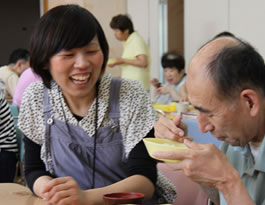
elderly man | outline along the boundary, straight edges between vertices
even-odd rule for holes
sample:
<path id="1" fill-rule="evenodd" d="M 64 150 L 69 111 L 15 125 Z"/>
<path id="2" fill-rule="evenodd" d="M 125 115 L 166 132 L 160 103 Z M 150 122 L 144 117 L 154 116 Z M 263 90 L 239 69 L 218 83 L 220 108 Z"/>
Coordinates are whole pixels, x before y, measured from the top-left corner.
<path id="1" fill-rule="evenodd" d="M 265 205 L 265 165 L 264 161 L 265 157 L 265 139 L 264 141 L 265 130 L 265 68 L 263 59 L 255 50 L 252 46 L 235 37 L 220 37 L 212 40 L 203 46 L 193 58 L 190 64 L 187 77 L 187 88 L 189 100 L 198 111 L 197 119 L 201 131 L 206 132 L 210 131 L 212 135 L 222 141 L 221 150 L 211 144 L 204 145 L 189 141 L 185 139 L 184 142 L 190 149 L 186 151 L 178 151 L 153 154 L 157 157 L 171 159 L 179 159 L 183 161 L 169 165 L 176 170 L 183 170 L 186 175 L 196 182 L 211 188 L 211 197 L 216 204 L 243 205 L 255 204 Z M 155 125 L 155 136 L 173 139 L 179 139 L 183 133 L 180 116 L 171 121 L 165 118 L 161 118 Z M 217 197 L 213 197 L 214 189 Z"/>

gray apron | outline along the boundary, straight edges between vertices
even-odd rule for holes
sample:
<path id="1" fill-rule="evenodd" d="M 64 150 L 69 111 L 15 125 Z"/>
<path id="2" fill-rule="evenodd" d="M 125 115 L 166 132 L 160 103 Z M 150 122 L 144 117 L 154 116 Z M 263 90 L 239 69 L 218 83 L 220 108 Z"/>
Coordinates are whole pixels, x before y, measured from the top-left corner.
<path id="1" fill-rule="evenodd" d="M 46 152 L 51 154 L 52 163 L 54 172 L 53 174 L 58 177 L 69 176 L 73 177 L 77 182 L 81 189 L 90 189 L 92 185 L 93 159 L 94 141 L 94 136 L 88 136 L 86 132 L 80 127 L 70 124 L 69 125 L 71 135 L 69 132 L 65 122 L 53 118 L 51 105 L 49 101 L 48 90 L 45 88 L 44 99 L 44 113 L 46 122 L 46 135 L 45 133 Z M 102 127 L 98 129 L 96 148 L 95 183 L 95 188 L 107 186 L 126 178 L 128 176 L 126 168 L 126 160 L 122 136 L 119 127 L 120 110 L 119 105 L 119 100 L 121 80 L 119 79 L 112 79 L 110 91 L 109 108 L 109 117 L 113 122 L 112 126 Z M 50 170 L 46 159 L 45 165 L 47 170 Z"/>

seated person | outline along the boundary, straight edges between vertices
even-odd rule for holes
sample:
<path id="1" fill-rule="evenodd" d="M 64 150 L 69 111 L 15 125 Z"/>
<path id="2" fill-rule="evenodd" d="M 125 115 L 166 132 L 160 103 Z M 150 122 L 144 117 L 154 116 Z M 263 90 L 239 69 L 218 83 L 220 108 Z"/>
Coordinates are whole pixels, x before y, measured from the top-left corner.
<path id="1" fill-rule="evenodd" d="M 26 88 L 33 82 L 39 81 L 41 80 L 39 76 L 33 72 L 31 68 L 27 68 L 21 75 L 19 78 L 15 91 L 13 98 L 13 105 L 20 107 L 22 99 L 23 94 Z"/>
<path id="2" fill-rule="evenodd" d="M 12 100 L 18 80 L 19 77 L 24 70 L 29 67 L 29 53 L 26 49 L 22 49 L 20 48 L 13 51 L 10 56 L 9 59 L 8 65 L 7 65 L 0 67 L 0 78 L 4 81 L 6 89 L 5 93 L 6 99 L 9 104 L 12 104 Z"/>
<path id="3" fill-rule="evenodd" d="M 157 171 L 156 162 L 150 158 L 143 143 L 143 137 L 154 137 L 153 126 L 157 118 L 147 92 L 139 82 L 125 79 L 115 79 L 108 75 L 104 75 L 109 51 L 109 47 L 102 28 L 95 17 L 87 10 L 76 5 L 62 5 L 52 9 L 43 15 L 35 28 L 30 45 L 31 58 L 30 63 L 34 72 L 41 76 L 42 81 L 31 83 L 24 93 L 20 110 L 18 125 L 24 134 L 25 152 L 25 178 L 30 189 L 49 204 L 103 204 L 103 195 L 112 192 L 142 192 L 145 196 L 145 204 L 170 203 L 174 200 L 175 194 L 174 186 Z"/>
<path id="4" fill-rule="evenodd" d="M 155 91 L 154 95 L 155 99 L 155 103 L 160 104 L 168 104 L 173 101 L 183 101 L 187 100 L 187 96 L 185 82 L 186 75 L 185 72 L 185 62 L 184 58 L 180 55 L 174 52 L 168 52 L 163 55 L 161 61 L 164 76 L 167 82 L 166 84 L 162 84 L 155 78 L 151 80 L 152 85 L 155 87 Z"/>
<path id="5" fill-rule="evenodd" d="M 165 159 L 183 160 L 178 163 L 171 163 L 169 166 L 175 170 L 181 170 L 191 179 L 195 182 L 201 184 L 211 200 L 216 204 L 226 205 L 233 205 L 237 204 L 244 205 L 265 205 L 265 199 L 264 189 L 265 185 L 265 165 L 264 161 L 265 155 L 265 131 L 264 127 L 265 121 L 265 80 L 264 82 L 265 70 L 264 59 L 251 45 L 234 36 L 221 36 L 211 40 L 199 49 L 198 53 L 194 56 L 189 66 L 187 81 L 188 98 L 191 103 L 198 111 L 197 118 L 200 129 L 203 133 L 209 132 L 220 141 L 223 141 L 219 150 L 214 144 L 201 144 L 187 140 L 183 141 L 190 149 L 183 151 L 179 151 L 154 153 L 154 156 Z M 178 116 L 172 121 L 162 116 L 155 126 L 155 132 L 157 137 L 174 139 L 183 139 L 183 125 L 180 120 L 180 116 Z"/>
<path id="6" fill-rule="evenodd" d="M 0 99 L 0 168 L 0 183 L 10 183 L 14 181 L 16 170 L 18 147 L 16 135 L 16 129 L 14 124 L 12 115 L 7 103 L 5 97 L 2 87 L 3 83 L 2 84 L 2 80 L 0 86 L 1 86 Z"/>

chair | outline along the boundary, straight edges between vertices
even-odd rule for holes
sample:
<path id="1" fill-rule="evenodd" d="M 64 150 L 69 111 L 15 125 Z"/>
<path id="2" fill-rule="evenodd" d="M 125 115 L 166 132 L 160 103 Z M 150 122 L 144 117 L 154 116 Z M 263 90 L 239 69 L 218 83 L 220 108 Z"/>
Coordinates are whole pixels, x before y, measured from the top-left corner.
<path id="1" fill-rule="evenodd" d="M 169 168 L 165 163 L 158 163 L 157 166 L 158 169 L 175 185 L 177 193 L 177 197 L 173 205 L 207 205 L 208 203 L 208 197 L 200 187 L 199 185 L 192 181 L 187 177 L 186 177 L 182 171 L 174 171 Z"/>
<path id="2" fill-rule="evenodd" d="M 9 107 L 11 111 L 11 115 L 13 116 L 13 120 L 16 128 L 16 134 L 19 150 L 19 159 L 20 169 L 21 173 L 23 173 L 23 169 L 24 155 L 24 143 L 23 141 L 24 135 L 21 131 L 17 126 L 18 120 L 19 111 L 17 106 L 9 104 Z"/>
<path id="3" fill-rule="evenodd" d="M 182 121 L 186 123 L 188 127 L 188 131 L 187 135 L 193 137 L 193 141 L 203 144 L 207 144 L 210 143 L 214 144 L 218 147 L 220 146 L 221 142 L 214 137 L 208 132 L 206 133 L 202 133 L 199 128 L 197 120 L 184 118 L 183 119 Z"/>

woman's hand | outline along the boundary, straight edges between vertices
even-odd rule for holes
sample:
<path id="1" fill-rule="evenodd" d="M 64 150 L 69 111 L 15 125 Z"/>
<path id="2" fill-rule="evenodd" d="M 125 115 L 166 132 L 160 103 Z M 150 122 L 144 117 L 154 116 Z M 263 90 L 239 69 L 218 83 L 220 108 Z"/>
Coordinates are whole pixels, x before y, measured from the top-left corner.
<path id="1" fill-rule="evenodd" d="M 68 204 L 75 205 L 86 205 L 88 204 L 86 198 L 85 191 L 81 190 L 75 180 L 71 177 L 61 177 L 50 180 L 43 188 L 42 193 L 43 198 L 48 204 L 57 205 L 70 205 Z"/>
<path id="2" fill-rule="evenodd" d="M 108 64 L 109 67 L 115 67 L 113 66 L 124 64 L 124 59 L 122 58 L 114 58 L 116 59 L 112 61 L 114 62 Z"/>
<path id="3" fill-rule="evenodd" d="M 174 89 L 170 87 L 170 86 L 166 84 L 163 84 L 158 88 L 158 92 L 164 95 L 172 92 L 173 90 L 174 92 Z"/>
<path id="4" fill-rule="evenodd" d="M 161 84 L 157 78 L 154 78 L 150 81 L 153 86 L 157 89 L 161 86 Z"/>

